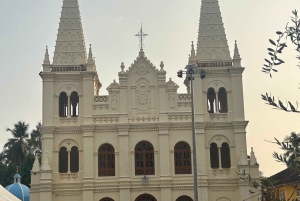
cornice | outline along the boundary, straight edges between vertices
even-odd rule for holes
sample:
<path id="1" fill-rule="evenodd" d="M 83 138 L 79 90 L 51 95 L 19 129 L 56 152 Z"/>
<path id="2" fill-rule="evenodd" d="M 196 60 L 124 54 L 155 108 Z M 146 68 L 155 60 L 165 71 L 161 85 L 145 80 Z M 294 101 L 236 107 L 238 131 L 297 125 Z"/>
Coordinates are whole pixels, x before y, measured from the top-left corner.
<path id="1" fill-rule="evenodd" d="M 93 132 L 95 129 L 96 124 L 95 126 L 95 124 L 91 124 L 89 125 L 81 125 L 81 128 L 83 132 Z"/>
<path id="2" fill-rule="evenodd" d="M 56 126 L 41 126 L 40 129 L 43 134 L 53 134 L 55 132 Z"/>

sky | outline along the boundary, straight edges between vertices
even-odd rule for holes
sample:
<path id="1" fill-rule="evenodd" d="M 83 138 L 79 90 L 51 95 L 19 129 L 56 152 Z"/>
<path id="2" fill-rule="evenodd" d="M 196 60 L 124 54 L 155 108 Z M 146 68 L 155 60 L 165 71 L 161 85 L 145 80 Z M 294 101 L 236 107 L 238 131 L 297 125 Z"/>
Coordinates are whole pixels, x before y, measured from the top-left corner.
<path id="1" fill-rule="evenodd" d="M 268 57 L 267 47 L 271 47 L 268 38 L 277 39 L 275 32 L 284 29 L 292 14 L 292 10 L 300 9 L 300 0 L 219 0 L 224 24 L 231 55 L 233 55 L 234 41 L 237 40 L 240 53 L 245 70 L 243 75 L 245 116 L 249 123 L 247 129 L 247 136 L 248 152 L 253 147 L 262 172 L 267 177 L 284 169 L 286 165 L 276 162 L 272 155 L 273 151 L 280 151 L 279 146 L 265 141 L 272 141 L 275 137 L 281 140 L 292 132 L 300 132 L 299 124 L 300 114 L 288 113 L 273 109 L 261 100 L 261 93 L 270 92 L 276 97 L 296 103 L 300 99 L 299 90 L 299 70 L 297 65 L 295 48 L 289 43 L 287 50 L 283 53 L 282 58 L 286 63 L 278 68 L 279 72 L 273 74 L 273 79 L 261 72 L 261 68 L 264 63 L 264 58 Z M 133 36 L 139 31 L 142 22 L 145 33 L 149 34 L 145 40 L 145 53 L 155 66 L 159 66 L 160 61 L 164 61 L 167 78 L 171 77 L 180 86 L 178 93 L 186 93 L 182 79 L 177 78 L 176 72 L 184 68 L 187 63 L 190 50 L 191 41 L 197 41 L 198 25 L 200 14 L 201 0 L 118 0 L 79 0 L 86 45 L 91 44 L 102 86 L 99 94 L 107 94 L 106 88 L 113 80 L 118 78 L 117 74 L 120 70 L 121 61 L 128 68 L 138 55 L 138 38 Z M 11 135 L 5 128 L 12 128 L 14 123 L 24 121 L 30 125 L 30 131 L 42 118 L 42 81 L 38 74 L 42 69 L 46 44 L 52 59 L 62 4 L 61 0 L 42 1 L 38 0 L 0 0 L 0 64 L 0 151 Z"/>

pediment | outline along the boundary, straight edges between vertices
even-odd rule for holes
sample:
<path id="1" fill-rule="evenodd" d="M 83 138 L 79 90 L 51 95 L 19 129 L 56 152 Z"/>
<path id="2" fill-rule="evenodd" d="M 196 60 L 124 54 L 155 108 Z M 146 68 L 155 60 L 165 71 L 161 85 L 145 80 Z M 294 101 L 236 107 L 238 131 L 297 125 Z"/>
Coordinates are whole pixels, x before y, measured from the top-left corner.
<path id="1" fill-rule="evenodd" d="M 147 79 L 150 83 L 150 85 L 157 84 L 158 80 L 158 77 L 161 75 L 165 75 L 166 73 L 163 69 L 162 65 L 159 70 L 156 66 L 153 65 L 153 64 L 149 59 L 142 54 L 143 55 L 140 54 L 127 70 L 119 73 L 119 75 L 125 76 L 129 82 L 130 83 L 132 84 L 136 82 L 141 78 L 143 78 Z"/>

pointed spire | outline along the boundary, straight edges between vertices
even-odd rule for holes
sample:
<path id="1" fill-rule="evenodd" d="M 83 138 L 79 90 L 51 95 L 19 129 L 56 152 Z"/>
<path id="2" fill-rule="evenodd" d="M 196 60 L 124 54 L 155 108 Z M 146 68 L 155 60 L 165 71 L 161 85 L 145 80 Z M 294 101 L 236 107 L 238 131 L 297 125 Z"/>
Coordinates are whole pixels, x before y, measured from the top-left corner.
<path id="1" fill-rule="evenodd" d="M 48 46 L 46 46 L 46 50 L 44 59 L 44 63 L 42 64 L 46 65 L 50 65 L 50 62 L 48 50 Z"/>
<path id="2" fill-rule="evenodd" d="M 191 50 L 191 54 L 190 57 L 195 57 L 196 56 L 195 53 L 194 44 L 192 40 Z"/>
<path id="3" fill-rule="evenodd" d="M 239 165 L 248 165 L 248 161 L 247 156 L 245 152 L 243 147 L 241 147 L 240 152 Z"/>
<path id="4" fill-rule="evenodd" d="M 237 42 L 235 39 L 235 43 L 234 54 L 233 59 L 241 59 L 240 56 L 237 44 Z"/>
<path id="5" fill-rule="evenodd" d="M 39 160 L 37 155 L 36 154 L 35 159 L 31 172 L 35 172 L 34 173 L 40 172 L 40 165 Z"/>
<path id="6" fill-rule="evenodd" d="M 42 165 L 41 169 L 44 170 L 52 170 L 50 165 L 48 156 L 47 151 L 44 157 L 42 163 Z"/>
<path id="7" fill-rule="evenodd" d="M 78 0 L 63 0 L 63 4 L 60 21 L 57 37 L 54 55 L 53 61 L 53 65 L 80 65 L 86 63 L 86 49 L 83 31 L 79 7 Z"/>
<path id="8" fill-rule="evenodd" d="M 258 165 L 257 160 L 254 153 L 253 148 L 252 146 L 251 148 L 250 162 L 250 164 L 251 166 Z"/>
<path id="9" fill-rule="evenodd" d="M 90 46 L 89 51 L 88 62 L 92 62 L 91 61 L 93 62 L 93 57 L 91 43 Z"/>
<path id="10" fill-rule="evenodd" d="M 195 65 L 196 63 L 196 57 L 194 45 L 193 41 L 192 40 L 191 50 L 191 54 L 189 56 L 189 65 Z"/>
<path id="11" fill-rule="evenodd" d="M 241 67 L 241 59 L 238 48 L 236 39 L 235 41 L 234 51 L 233 60 L 234 67 Z"/>
<path id="12" fill-rule="evenodd" d="M 226 62 L 227 61 L 232 62 L 231 58 L 224 27 L 219 6 L 218 0 L 202 0 L 202 3 L 200 17 L 200 21 L 198 34 L 197 53 L 197 60 L 202 62 L 217 61 L 222 61 Z"/>

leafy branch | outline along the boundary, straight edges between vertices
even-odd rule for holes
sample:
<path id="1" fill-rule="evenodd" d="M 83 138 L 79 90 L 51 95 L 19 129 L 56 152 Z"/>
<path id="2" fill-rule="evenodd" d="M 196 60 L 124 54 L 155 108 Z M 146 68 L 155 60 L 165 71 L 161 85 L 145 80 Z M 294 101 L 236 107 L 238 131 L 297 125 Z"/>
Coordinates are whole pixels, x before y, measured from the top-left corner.
<path id="1" fill-rule="evenodd" d="M 283 51 L 285 47 L 287 47 L 286 43 L 288 39 L 296 46 L 295 50 L 299 53 L 300 53 L 300 19 L 298 15 L 298 12 L 299 11 L 296 10 L 292 11 L 293 15 L 291 18 L 292 23 L 291 27 L 288 22 L 285 28 L 285 31 L 277 31 L 276 34 L 278 35 L 278 39 L 275 41 L 271 39 L 269 39 L 269 41 L 273 46 L 267 49 L 270 57 L 269 59 L 264 59 L 266 63 L 264 65 L 262 68 L 262 72 L 269 74 L 272 79 L 272 72 L 278 72 L 278 70 L 274 67 L 285 63 L 282 59 L 279 58 L 279 53 L 280 55 Z M 300 62 L 300 54 L 296 57 Z M 300 64 L 296 66 L 300 67 Z"/>
<path id="2" fill-rule="evenodd" d="M 274 98 L 274 96 L 268 95 L 268 93 L 267 92 L 264 96 L 262 93 L 261 97 L 266 103 L 267 104 L 275 107 L 275 109 L 283 110 L 287 112 L 293 112 L 300 113 L 300 111 L 298 109 L 298 102 L 296 102 L 296 108 L 290 101 L 286 101 L 285 105 L 278 97 L 277 104 L 276 101 Z"/>

